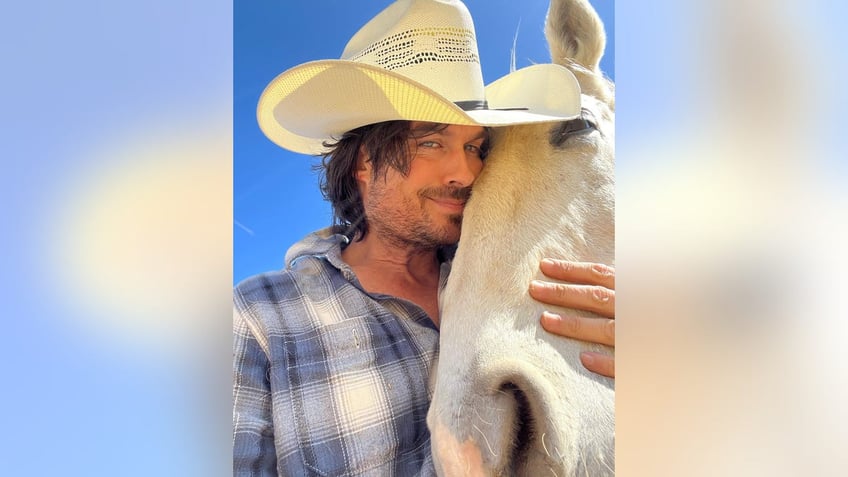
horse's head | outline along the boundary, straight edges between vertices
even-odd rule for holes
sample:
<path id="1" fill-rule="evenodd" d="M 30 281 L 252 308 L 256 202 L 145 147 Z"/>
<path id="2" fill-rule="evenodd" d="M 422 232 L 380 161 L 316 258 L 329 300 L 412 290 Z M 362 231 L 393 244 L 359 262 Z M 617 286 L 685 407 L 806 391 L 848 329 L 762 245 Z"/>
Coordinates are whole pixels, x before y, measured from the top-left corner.
<path id="1" fill-rule="evenodd" d="M 603 25 L 586 0 L 554 0 L 549 11 L 546 32 L 554 61 L 570 69 L 578 79 L 582 93 L 582 118 L 561 123 L 504 128 L 493 132 L 493 148 L 466 207 L 461 239 L 448 282 L 441 296 L 441 347 L 433 400 L 428 417 L 437 469 L 441 475 L 600 475 L 613 474 L 614 420 L 614 382 L 583 369 L 578 353 L 596 346 L 550 335 L 538 325 L 542 310 L 552 309 L 528 297 L 530 279 L 541 277 L 538 267 L 543 256 L 614 264 L 614 95 L 612 85 L 600 74 L 599 63 L 605 44 Z"/>

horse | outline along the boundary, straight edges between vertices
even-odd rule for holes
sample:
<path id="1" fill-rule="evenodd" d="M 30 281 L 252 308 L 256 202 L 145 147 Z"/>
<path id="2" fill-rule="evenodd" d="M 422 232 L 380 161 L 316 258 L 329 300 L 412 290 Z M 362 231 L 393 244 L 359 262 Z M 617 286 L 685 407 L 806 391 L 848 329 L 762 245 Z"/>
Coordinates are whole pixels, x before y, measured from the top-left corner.
<path id="1" fill-rule="evenodd" d="M 493 129 L 492 148 L 465 208 L 460 239 L 448 279 L 440 295 L 440 355 L 433 377 L 433 396 L 427 418 L 434 461 L 439 475 L 566 475 L 614 475 L 614 380 L 587 371 L 578 360 L 582 350 L 613 352 L 610 348 L 555 336 L 541 329 L 538 321 L 543 310 L 585 316 L 591 314 L 556 308 L 534 301 L 527 292 L 530 280 L 543 278 L 538 266 L 543 257 L 614 264 L 614 86 L 598 68 L 606 40 L 603 24 L 587 0 L 552 0 L 544 27 L 553 62 L 570 70 L 578 80 L 581 91 L 581 117 L 571 121 Z"/>

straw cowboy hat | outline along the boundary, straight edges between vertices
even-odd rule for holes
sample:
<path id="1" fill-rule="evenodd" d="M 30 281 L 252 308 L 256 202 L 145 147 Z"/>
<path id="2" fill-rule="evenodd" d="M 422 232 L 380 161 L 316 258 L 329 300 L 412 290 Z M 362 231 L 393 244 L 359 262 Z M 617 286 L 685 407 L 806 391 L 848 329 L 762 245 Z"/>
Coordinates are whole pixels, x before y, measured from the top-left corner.
<path id="1" fill-rule="evenodd" d="M 472 17 L 464 4 L 457 0 L 397 0 L 360 29 L 348 43 L 340 59 L 313 61 L 289 69 L 272 80 L 260 97 L 257 110 L 258 123 L 266 136 L 281 147 L 304 154 L 321 154 L 327 151 L 323 143 L 359 126 L 392 120 L 411 120 L 463 125 L 500 126 L 564 120 L 580 115 L 580 90 L 576 79 L 566 68 L 552 64 L 535 65 L 511 73 L 484 88 Z"/>

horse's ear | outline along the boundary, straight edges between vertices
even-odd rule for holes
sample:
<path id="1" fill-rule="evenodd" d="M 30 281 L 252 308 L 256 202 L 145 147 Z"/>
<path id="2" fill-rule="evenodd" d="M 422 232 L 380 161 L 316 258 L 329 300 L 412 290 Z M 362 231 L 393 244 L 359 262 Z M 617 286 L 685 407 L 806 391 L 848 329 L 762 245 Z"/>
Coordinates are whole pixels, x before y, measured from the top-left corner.
<path id="1" fill-rule="evenodd" d="M 577 77 L 585 93 L 600 97 L 606 96 L 603 85 L 597 83 L 596 79 L 602 77 L 599 65 L 607 41 L 602 21 L 587 0 L 551 0 L 547 18 L 545 31 L 552 57 L 552 62 L 568 67 Z M 588 70 L 588 75 L 582 70 Z"/>

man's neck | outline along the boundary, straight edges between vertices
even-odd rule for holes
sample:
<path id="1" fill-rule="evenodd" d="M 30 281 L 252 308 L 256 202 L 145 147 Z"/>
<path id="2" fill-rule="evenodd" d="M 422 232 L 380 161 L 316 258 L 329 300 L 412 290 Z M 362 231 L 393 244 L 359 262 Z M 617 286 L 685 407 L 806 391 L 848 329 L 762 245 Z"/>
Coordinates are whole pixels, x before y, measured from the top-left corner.
<path id="1" fill-rule="evenodd" d="M 342 253 L 342 258 L 353 270 L 363 288 L 370 293 L 382 294 L 402 298 L 416 304 L 424 310 L 437 327 L 439 322 L 438 299 L 438 290 L 440 266 L 436 249 L 423 249 L 412 247 L 399 247 L 370 233 L 361 241 L 353 241 Z"/>
<path id="2" fill-rule="evenodd" d="M 355 272 L 378 273 L 384 276 L 392 276 L 396 279 L 400 277 L 414 283 L 419 283 L 426 286 L 432 284 L 434 279 L 438 284 L 439 268 L 436 248 L 422 248 L 411 245 L 401 245 L 385 240 L 370 232 L 363 240 L 351 242 L 342 252 L 342 258 Z"/>

